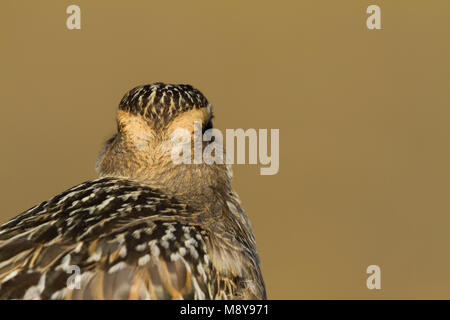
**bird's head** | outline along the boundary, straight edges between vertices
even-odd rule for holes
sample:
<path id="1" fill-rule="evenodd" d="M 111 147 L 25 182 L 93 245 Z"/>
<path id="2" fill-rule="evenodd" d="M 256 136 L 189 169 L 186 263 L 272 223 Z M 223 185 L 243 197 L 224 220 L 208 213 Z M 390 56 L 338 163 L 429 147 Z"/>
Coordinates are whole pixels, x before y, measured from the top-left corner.
<path id="1" fill-rule="evenodd" d="M 180 131 L 186 133 L 189 142 L 194 140 L 195 127 L 200 124 L 203 132 L 212 127 L 212 106 L 201 92 L 189 85 L 174 85 L 158 83 L 136 87 L 127 92 L 120 102 L 117 114 L 117 133 L 110 139 L 106 143 L 99 155 L 96 168 L 100 176 L 110 176 L 128 178 L 138 180 L 149 180 L 154 183 L 164 183 L 167 179 L 178 180 L 178 184 L 184 185 L 180 180 L 184 175 L 185 181 L 189 176 L 193 180 L 209 180 L 214 179 L 214 175 L 221 176 L 223 172 L 231 178 L 231 170 L 225 165 L 216 165 L 208 167 L 204 164 L 182 164 L 177 165 L 173 163 L 172 152 Z"/>
<path id="2" fill-rule="evenodd" d="M 118 119 L 119 132 L 131 134 L 135 134 L 144 129 L 157 138 L 163 138 L 171 133 L 178 128 L 192 130 L 194 121 L 199 121 L 204 125 L 208 126 L 212 118 L 212 110 L 211 105 L 202 93 L 198 90 L 189 85 L 174 85 L 159 83 L 135 87 L 126 93 L 119 104 Z"/>

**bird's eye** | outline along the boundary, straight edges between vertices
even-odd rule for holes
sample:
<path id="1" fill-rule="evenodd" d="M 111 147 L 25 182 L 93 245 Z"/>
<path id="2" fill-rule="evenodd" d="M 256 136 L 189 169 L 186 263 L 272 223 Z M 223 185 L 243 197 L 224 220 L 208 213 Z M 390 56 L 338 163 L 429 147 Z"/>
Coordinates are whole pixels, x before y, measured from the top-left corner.
<path id="1" fill-rule="evenodd" d="M 213 127 L 212 123 L 212 119 L 210 119 L 206 125 L 204 127 L 202 131 L 202 133 L 206 133 L 204 132 L 207 131 L 207 130 L 212 128 Z"/>
<path id="2" fill-rule="evenodd" d="M 202 131 L 202 135 L 206 134 L 205 133 L 208 129 L 212 129 L 213 125 L 212 124 L 212 117 L 211 117 L 207 124 L 204 127 Z M 210 143 L 215 141 L 215 136 L 212 136 L 209 142 Z"/>

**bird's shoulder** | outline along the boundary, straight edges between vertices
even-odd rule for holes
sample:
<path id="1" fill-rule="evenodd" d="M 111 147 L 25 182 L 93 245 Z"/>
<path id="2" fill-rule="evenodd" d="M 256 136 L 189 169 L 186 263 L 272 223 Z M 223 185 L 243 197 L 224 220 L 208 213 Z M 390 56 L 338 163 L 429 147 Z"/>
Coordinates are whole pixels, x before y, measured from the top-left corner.
<path id="1" fill-rule="evenodd" d="M 219 279 L 215 269 L 211 264 L 208 246 L 209 232 L 195 218 L 197 212 L 185 204 L 157 189 L 127 180 L 104 178 L 82 183 L 24 212 L 0 227 L 0 297 L 33 298 L 165 298 L 210 298 L 222 294 L 230 294 L 233 289 L 231 279 Z M 75 281 L 75 287 L 70 289 L 69 281 Z M 79 280 L 81 289 L 75 288 Z"/>

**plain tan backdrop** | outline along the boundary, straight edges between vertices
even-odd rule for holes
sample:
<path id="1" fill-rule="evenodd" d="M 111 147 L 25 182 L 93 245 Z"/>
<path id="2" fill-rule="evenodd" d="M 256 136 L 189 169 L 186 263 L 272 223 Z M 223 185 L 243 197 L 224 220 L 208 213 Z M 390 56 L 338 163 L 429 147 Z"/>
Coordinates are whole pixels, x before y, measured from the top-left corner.
<path id="1" fill-rule="evenodd" d="M 102 144 L 115 130 L 115 111 L 121 97 L 131 87 L 157 81 L 194 84 L 213 102 L 217 128 L 280 128 L 280 172 L 273 176 L 261 176 L 256 165 L 234 165 L 234 184 L 253 223 L 269 297 L 277 299 L 324 298 L 450 298 L 450 1 L 373 0 L 323 1 L 126 1 L 36 1 L 2 0 L 0 7 L 1 62 L 0 81 L 1 102 L 0 223 L 71 186 L 95 177 L 94 166 L 96 155 Z M 66 7 L 71 4 L 80 5 L 82 14 L 82 30 L 69 31 L 66 27 Z M 369 31 L 366 27 L 366 9 L 371 3 L 381 6 L 382 30 Z M 366 285 L 366 267 L 372 264 L 381 266 L 381 290 L 367 290 Z"/>

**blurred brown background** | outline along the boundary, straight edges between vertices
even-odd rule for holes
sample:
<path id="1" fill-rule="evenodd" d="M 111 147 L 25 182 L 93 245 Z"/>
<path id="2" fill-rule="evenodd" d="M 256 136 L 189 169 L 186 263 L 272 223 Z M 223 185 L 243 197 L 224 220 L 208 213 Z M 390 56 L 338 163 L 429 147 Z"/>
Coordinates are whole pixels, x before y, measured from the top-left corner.
<path id="1" fill-rule="evenodd" d="M 122 95 L 133 86 L 157 81 L 194 84 L 213 102 L 217 128 L 280 128 L 280 172 L 274 176 L 260 176 L 258 166 L 234 165 L 234 184 L 253 223 L 269 296 L 274 299 L 333 298 L 450 298 L 450 62 L 450 1 L 373 0 L 331 1 L 87 1 L 36 1 L 2 0 L 0 6 L 1 59 L 0 88 L 1 96 L 0 223 L 71 186 L 95 177 L 94 166 L 96 155 L 102 144 L 115 130 L 115 110 Z M 82 29 L 70 31 L 66 29 L 66 7 L 71 4 L 80 5 L 82 14 Z M 382 30 L 371 31 L 366 28 L 366 9 L 371 3 L 381 6 Z M 381 290 L 367 290 L 365 269 L 372 264 L 381 266 Z"/>

